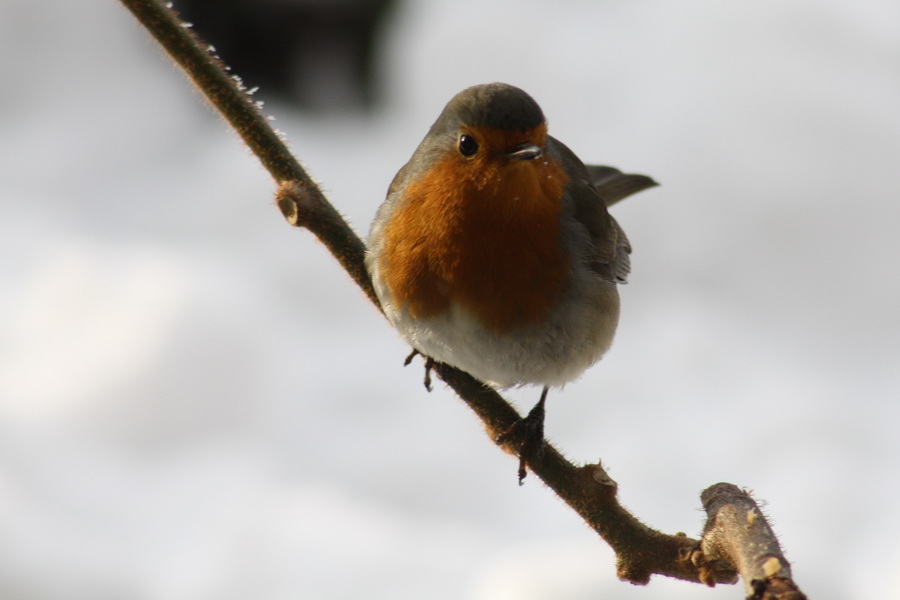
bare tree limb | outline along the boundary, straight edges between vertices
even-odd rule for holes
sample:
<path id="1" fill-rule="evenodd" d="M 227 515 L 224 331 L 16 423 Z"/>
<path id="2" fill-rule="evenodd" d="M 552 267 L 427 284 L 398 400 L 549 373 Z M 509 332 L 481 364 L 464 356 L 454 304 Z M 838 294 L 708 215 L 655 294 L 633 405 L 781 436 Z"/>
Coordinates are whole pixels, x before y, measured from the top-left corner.
<path id="1" fill-rule="evenodd" d="M 617 496 L 618 485 L 608 475 L 599 462 L 579 467 L 569 461 L 546 441 L 542 451 L 536 457 L 527 457 L 528 467 L 612 547 L 617 556 L 617 574 L 620 579 L 637 584 L 646 584 L 653 573 L 700 583 L 700 568 L 689 559 L 700 542 L 683 534 L 668 535 L 649 528 L 628 512 L 619 502 Z M 482 420 L 490 437 L 495 440 L 512 426 L 520 417 L 517 411 L 497 393 L 466 373 L 444 364 L 435 363 L 436 372 L 469 406 Z M 737 575 L 732 567 L 720 564 L 708 575 L 715 583 L 734 583 Z M 503 449 L 516 456 L 517 446 L 512 442 Z"/>
<path id="2" fill-rule="evenodd" d="M 753 600 L 805 600 L 805 596 L 793 582 L 789 563 L 784 556 L 776 537 L 759 507 L 749 494 L 729 483 L 718 483 L 703 491 L 700 497 L 708 516 L 700 549 L 699 565 L 702 573 L 713 564 L 725 563 L 735 565 L 743 580 L 748 597 Z"/>
<path id="3" fill-rule="evenodd" d="M 618 503 L 617 485 L 599 463 L 576 467 L 547 442 L 527 459 L 527 466 L 595 530 L 616 551 L 618 576 L 625 581 L 644 585 L 654 573 L 709 585 L 735 582 L 740 571 L 750 596 L 756 600 L 803 599 L 793 586 L 788 567 L 767 524 L 751 500 L 730 484 L 718 484 L 704 493 L 703 502 L 711 516 L 702 540 L 691 539 L 682 533 L 668 536 L 643 524 Z M 365 246 L 305 172 L 242 85 L 188 27 L 183 26 L 174 12 L 157 0 L 120 0 L 160 43 L 257 156 L 279 186 L 276 202 L 289 224 L 308 229 L 322 241 L 375 305 L 379 305 L 364 265 Z M 494 390 L 465 373 L 446 364 L 433 363 L 433 369 L 481 419 L 493 441 L 520 419 L 518 412 Z M 625 189 L 609 190 L 616 201 L 641 186 L 636 184 Z M 500 447 L 514 455 L 519 450 L 515 440 L 507 440 Z M 747 535 L 748 523 L 756 533 Z"/>
<path id="4" fill-rule="evenodd" d="M 302 225 L 311 228 L 318 224 L 314 232 L 367 295 L 378 304 L 362 259 L 366 247 L 321 192 L 290 151 L 285 143 L 260 110 L 260 104 L 254 101 L 251 94 L 236 75 L 229 75 L 227 67 L 216 57 L 212 48 L 202 42 L 189 26 L 181 22 L 173 10 L 157 0 L 120 0 L 126 6 L 191 79 L 202 94 L 221 114 L 258 158 L 279 185 L 289 182 L 303 203 L 297 206 L 296 218 L 304 219 Z"/>
<path id="5" fill-rule="evenodd" d="M 283 182 L 276 193 L 276 202 L 284 217 L 291 225 L 308 229 L 326 246 L 373 303 L 380 309 L 380 304 L 364 263 L 365 245 L 323 195 L 318 187 L 310 179 Z"/>

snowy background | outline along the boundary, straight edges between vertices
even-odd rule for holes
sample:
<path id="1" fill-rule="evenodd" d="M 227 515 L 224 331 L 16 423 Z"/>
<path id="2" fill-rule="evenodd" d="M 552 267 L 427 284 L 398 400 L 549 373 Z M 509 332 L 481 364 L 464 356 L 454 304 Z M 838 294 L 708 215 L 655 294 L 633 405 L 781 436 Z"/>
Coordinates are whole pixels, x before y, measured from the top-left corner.
<path id="1" fill-rule="evenodd" d="M 12 599 L 448 599 L 741 598 L 738 587 L 705 588 L 658 577 L 645 589 L 616 581 L 611 551 L 534 478 L 518 488 L 514 460 L 493 447 L 474 416 L 441 384 L 429 396 L 421 387 L 421 368 L 400 368 L 407 349 L 312 236 L 286 225 L 272 201 L 273 183 L 124 9 L 113 0 L 3 0 L 0 11 L 0 597 Z M 664 531 L 697 534 L 703 522 L 698 493 L 722 480 L 754 489 L 767 508 L 803 589 L 815 600 L 900 598 L 900 201 L 900 5 L 889 0 L 634 1 L 630 2 L 431 0 L 405 3 L 392 20 L 382 55 L 384 106 L 374 115 L 307 115 L 267 104 L 301 160 L 359 232 L 364 232 L 390 181 L 451 95 L 470 84 L 499 80 L 522 86 L 542 104 L 554 133 L 585 159 L 651 175 L 664 185 L 617 205 L 615 214 L 636 247 L 617 342 L 607 358 L 549 401 L 548 436 L 575 461 L 605 460 L 624 503 L 647 523 Z M 539 390 L 525 388 L 509 394 L 520 408 L 531 407 Z"/>

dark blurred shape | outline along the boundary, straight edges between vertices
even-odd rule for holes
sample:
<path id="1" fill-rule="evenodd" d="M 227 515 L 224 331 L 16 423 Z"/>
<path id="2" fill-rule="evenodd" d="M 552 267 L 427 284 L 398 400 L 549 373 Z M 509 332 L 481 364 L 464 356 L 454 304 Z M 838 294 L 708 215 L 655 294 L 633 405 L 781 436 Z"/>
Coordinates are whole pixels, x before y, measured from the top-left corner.
<path id="1" fill-rule="evenodd" d="M 394 0 L 175 0 L 174 7 L 185 21 L 190 22 L 203 40 L 215 47 L 217 53 L 248 88 L 259 87 L 261 98 L 292 102 L 311 110 L 370 109 L 375 103 L 376 75 L 374 61 L 381 27 L 394 4 Z"/>

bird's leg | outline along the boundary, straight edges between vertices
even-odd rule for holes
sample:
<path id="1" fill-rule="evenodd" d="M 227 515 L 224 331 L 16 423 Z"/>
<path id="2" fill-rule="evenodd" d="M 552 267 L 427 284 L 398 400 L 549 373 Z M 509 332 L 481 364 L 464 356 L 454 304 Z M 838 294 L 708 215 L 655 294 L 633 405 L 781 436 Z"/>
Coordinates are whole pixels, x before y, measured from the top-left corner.
<path id="1" fill-rule="evenodd" d="M 407 356 L 404 362 L 404 367 L 409 365 L 415 357 L 421 353 L 418 350 L 414 348 L 411 353 Z"/>
<path id="2" fill-rule="evenodd" d="M 425 365 L 424 386 L 428 392 L 432 392 L 432 387 L 431 372 L 434 366 L 435 362 L 432 358 L 421 354 L 417 349 L 413 349 L 411 353 L 407 357 L 404 362 L 404 366 L 408 366 L 416 355 L 421 355 L 423 357 Z"/>
<path id="3" fill-rule="evenodd" d="M 425 371 L 423 383 L 427 391 L 430 392 L 432 391 L 431 378 L 431 372 L 434 366 L 435 362 L 431 357 L 425 357 Z"/>
<path id="4" fill-rule="evenodd" d="M 526 459 L 535 456 L 543 449 L 544 433 L 545 404 L 549 386 L 544 386 L 539 401 L 526 416 L 515 423 L 507 430 L 497 438 L 497 443 L 502 445 L 513 438 L 521 439 L 519 450 L 519 467 L 518 471 L 519 485 L 522 485 L 527 474 L 526 469 Z"/>

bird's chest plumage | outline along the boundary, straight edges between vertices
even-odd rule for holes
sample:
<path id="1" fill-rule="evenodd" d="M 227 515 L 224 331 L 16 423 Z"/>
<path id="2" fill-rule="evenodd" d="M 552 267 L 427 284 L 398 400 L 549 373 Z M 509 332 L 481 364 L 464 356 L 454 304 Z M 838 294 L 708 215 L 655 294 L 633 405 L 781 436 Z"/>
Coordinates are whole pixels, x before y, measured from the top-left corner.
<path id="1" fill-rule="evenodd" d="M 562 168 L 552 159 L 512 165 L 483 164 L 466 172 L 457 157 L 448 157 L 433 166 L 429 176 L 410 183 L 384 230 L 384 243 L 379 266 L 385 284 L 395 303 L 406 308 L 412 318 L 432 318 L 461 306 L 486 328 L 500 334 L 544 319 L 565 288 L 572 259 L 561 240 L 560 219 L 563 191 L 567 178 Z"/>

